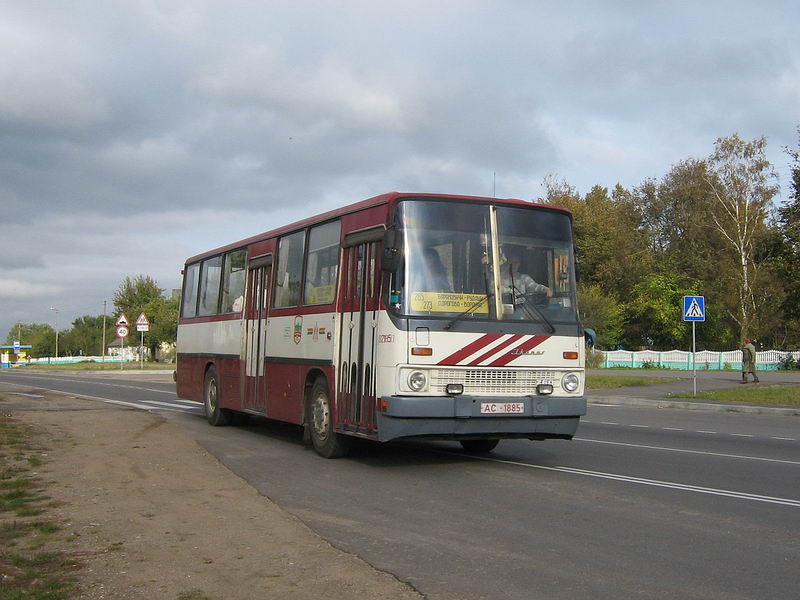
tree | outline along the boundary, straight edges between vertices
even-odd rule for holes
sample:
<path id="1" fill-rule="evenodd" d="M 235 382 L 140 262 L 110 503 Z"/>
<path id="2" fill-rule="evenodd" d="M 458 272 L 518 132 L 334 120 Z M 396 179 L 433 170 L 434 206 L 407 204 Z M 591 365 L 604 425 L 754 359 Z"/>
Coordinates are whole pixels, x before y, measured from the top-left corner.
<path id="1" fill-rule="evenodd" d="M 25 345 L 31 345 L 30 356 L 37 357 L 46 357 L 55 355 L 55 330 L 48 324 L 23 324 L 17 323 L 10 330 L 5 342 L 6 346 L 12 344 L 14 340 L 19 340 Z"/>
<path id="2" fill-rule="evenodd" d="M 578 306 L 583 326 L 595 330 L 598 336 L 596 344 L 597 348 L 613 348 L 622 342 L 624 334 L 624 306 L 614 297 L 604 292 L 599 284 L 579 284 L 578 289 Z"/>
<path id="3" fill-rule="evenodd" d="M 113 298 L 114 304 L 118 315 L 124 313 L 130 321 L 132 333 L 131 343 L 137 343 L 138 336 L 134 326 L 135 319 L 143 312 L 147 315 L 150 325 L 150 329 L 144 336 L 146 345 L 150 350 L 150 356 L 154 358 L 161 343 L 174 343 L 176 339 L 178 308 L 178 301 L 165 299 L 163 295 L 164 289 L 159 287 L 150 276 L 140 275 L 133 279 L 127 277 L 123 280 Z"/>
<path id="4" fill-rule="evenodd" d="M 800 140 L 798 145 L 799 150 L 784 149 L 793 160 L 793 164 L 791 169 L 790 200 L 778 209 L 778 229 L 780 237 L 779 259 L 777 271 L 785 285 L 786 295 L 783 305 L 784 317 L 800 323 Z M 798 127 L 798 138 L 800 139 L 800 127 Z"/>
<path id="5" fill-rule="evenodd" d="M 105 354 L 103 347 L 103 316 L 94 316 L 86 315 L 73 320 L 72 329 L 64 333 L 60 338 L 60 347 L 63 342 L 64 354 L 88 356 L 96 356 Z M 114 319 L 106 319 L 106 328 L 105 337 L 106 345 L 114 340 Z"/>
<path id="6" fill-rule="evenodd" d="M 682 317 L 682 296 L 697 294 L 696 285 L 685 285 L 677 274 L 667 274 L 651 273 L 634 287 L 631 300 L 625 307 L 625 315 L 628 326 L 626 330 L 626 341 L 632 347 L 637 348 L 641 346 L 666 350 L 685 346 L 688 331 Z"/>
<path id="7" fill-rule="evenodd" d="M 136 319 L 150 301 L 163 295 L 164 289 L 159 287 L 154 279 L 149 276 L 139 275 L 135 278 L 125 277 L 125 278 L 113 296 L 113 300 L 117 315 L 124 314 L 131 320 Z"/>
<path id="8" fill-rule="evenodd" d="M 767 299 L 766 295 L 760 292 L 756 285 L 761 264 L 755 260 L 757 253 L 767 238 L 766 220 L 778 188 L 774 182 L 776 175 L 765 154 L 766 140 L 763 136 L 749 143 L 735 134 L 726 138 L 719 138 L 715 144 L 715 152 L 708 158 L 709 172 L 705 179 L 713 197 L 713 209 L 709 215 L 714 229 L 724 241 L 728 256 L 735 268 L 735 280 L 732 285 L 736 304 L 730 314 L 738 325 L 741 337 L 750 334 L 753 318 Z"/>
<path id="9" fill-rule="evenodd" d="M 632 195 L 618 184 L 610 197 L 607 188 L 596 186 L 583 198 L 570 194 L 558 197 L 556 202 L 572 211 L 582 281 L 587 284 L 599 284 L 606 293 L 618 298 L 627 298 L 632 288 L 651 267 L 651 254 L 644 231 L 640 228 L 641 219 Z"/>

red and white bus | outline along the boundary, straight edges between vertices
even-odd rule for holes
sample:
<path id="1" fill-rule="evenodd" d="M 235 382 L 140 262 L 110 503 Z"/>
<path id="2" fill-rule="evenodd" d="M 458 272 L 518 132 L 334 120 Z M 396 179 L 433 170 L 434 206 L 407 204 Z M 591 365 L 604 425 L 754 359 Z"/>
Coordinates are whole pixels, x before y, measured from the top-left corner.
<path id="1" fill-rule="evenodd" d="M 458 440 L 467 451 L 488 452 L 503 438 L 571 439 L 586 408 L 584 333 L 577 314 L 571 214 L 557 207 L 521 201 L 451 195 L 388 193 L 194 256 L 185 263 L 178 335 L 176 380 L 178 397 L 202 402 L 211 425 L 224 425 L 251 414 L 305 426 L 315 450 L 327 458 L 345 455 L 354 436 L 379 441 L 413 438 Z"/>

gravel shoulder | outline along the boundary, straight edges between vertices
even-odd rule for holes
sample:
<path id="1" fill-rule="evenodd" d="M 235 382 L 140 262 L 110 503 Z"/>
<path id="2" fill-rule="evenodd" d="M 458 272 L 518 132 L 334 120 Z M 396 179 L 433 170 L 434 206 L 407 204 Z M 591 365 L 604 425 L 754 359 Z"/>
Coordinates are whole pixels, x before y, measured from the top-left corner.
<path id="1" fill-rule="evenodd" d="M 48 515 L 61 521 L 64 534 L 52 543 L 79 559 L 83 567 L 78 573 L 81 599 L 180 598 L 231 600 L 261 598 L 313 599 L 417 599 L 423 596 L 388 574 L 378 571 L 359 558 L 336 549 L 295 518 L 285 512 L 223 466 L 189 437 L 180 427 L 153 413 L 114 407 L 72 397 L 47 394 L 39 398 L 0 388 L 0 410 L 7 416 L 33 427 L 39 444 L 47 449 L 38 475 L 48 482 L 47 493 L 54 501 Z"/>

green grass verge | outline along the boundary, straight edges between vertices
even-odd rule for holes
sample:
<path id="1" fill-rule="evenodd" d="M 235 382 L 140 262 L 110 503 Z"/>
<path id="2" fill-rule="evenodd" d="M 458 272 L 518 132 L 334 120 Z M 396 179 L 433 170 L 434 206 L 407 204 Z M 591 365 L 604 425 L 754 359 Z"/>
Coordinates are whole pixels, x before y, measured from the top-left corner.
<path id="1" fill-rule="evenodd" d="M 34 431 L 8 417 L 0 417 L 0 577 L 0 600 L 59 600 L 69 598 L 75 590 L 74 572 L 81 567 L 76 560 L 65 553 L 47 551 L 48 542 L 63 534 L 61 524 L 55 520 L 46 518 L 51 499 L 46 494 L 46 485 L 31 469 L 41 466 L 43 449 L 36 445 Z"/>
<path id="2" fill-rule="evenodd" d="M 586 380 L 586 389 L 590 390 L 609 389 L 625 387 L 633 387 L 653 385 L 665 383 L 675 382 L 677 378 L 661 377 L 647 377 L 625 376 L 603 375 L 587 375 Z"/>
<path id="3" fill-rule="evenodd" d="M 732 402 L 746 404 L 772 406 L 782 406 L 795 407 L 800 406 L 800 385 L 774 385 L 754 384 L 750 383 L 739 388 L 702 392 L 698 392 L 696 397 L 689 393 L 672 395 L 672 397 L 700 399 L 722 402 Z"/>

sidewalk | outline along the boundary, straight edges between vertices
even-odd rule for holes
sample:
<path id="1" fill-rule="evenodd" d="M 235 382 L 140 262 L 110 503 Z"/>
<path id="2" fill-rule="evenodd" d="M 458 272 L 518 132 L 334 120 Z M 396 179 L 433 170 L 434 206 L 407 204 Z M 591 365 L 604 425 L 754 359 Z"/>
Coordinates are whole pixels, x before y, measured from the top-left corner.
<path id="1" fill-rule="evenodd" d="M 644 386 L 637 386 L 597 390 L 588 390 L 586 394 L 589 404 L 611 404 L 635 406 L 652 406 L 662 408 L 675 408 L 731 412 L 800 416 L 800 407 L 783 408 L 722 402 L 714 402 L 689 398 L 675 398 L 675 394 L 691 394 L 693 390 L 693 375 L 692 371 L 628 370 L 601 369 L 586 371 L 591 375 L 605 375 L 643 377 L 674 378 L 674 382 Z M 741 373 L 737 371 L 697 371 L 697 392 L 736 388 L 740 387 Z M 747 383 L 747 386 L 780 385 L 800 385 L 800 371 L 765 371 L 758 373 L 760 384 Z"/>

